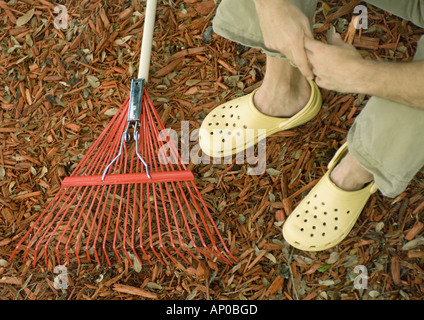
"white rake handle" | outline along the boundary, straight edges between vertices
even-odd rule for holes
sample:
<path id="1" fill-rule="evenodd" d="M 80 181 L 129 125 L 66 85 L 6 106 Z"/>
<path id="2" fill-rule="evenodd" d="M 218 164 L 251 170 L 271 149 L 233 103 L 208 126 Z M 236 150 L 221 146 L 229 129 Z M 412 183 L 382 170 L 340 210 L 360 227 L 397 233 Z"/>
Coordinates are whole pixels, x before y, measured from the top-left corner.
<path id="1" fill-rule="evenodd" d="M 156 14 L 157 0 L 147 0 L 145 16 L 143 35 L 141 49 L 140 59 L 139 66 L 138 79 L 144 79 L 145 83 L 148 81 L 149 72 L 152 46 L 153 38 L 153 34 Z"/>

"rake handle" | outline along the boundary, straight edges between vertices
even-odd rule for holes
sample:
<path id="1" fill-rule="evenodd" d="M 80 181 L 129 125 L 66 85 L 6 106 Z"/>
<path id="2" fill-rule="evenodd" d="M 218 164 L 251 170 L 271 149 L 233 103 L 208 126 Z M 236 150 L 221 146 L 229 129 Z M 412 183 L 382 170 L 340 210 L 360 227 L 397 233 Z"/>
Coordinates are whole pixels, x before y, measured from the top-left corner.
<path id="1" fill-rule="evenodd" d="M 143 35 L 140 58 L 139 66 L 138 79 L 144 79 L 146 84 L 148 80 L 150 65 L 151 52 L 153 39 L 153 34 L 156 14 L 157 0 L 147 0 L 145 16 Z"/>
<path id="2" fill-rule="evenodd" d="M 195 180 L 191 171 L 187 170 L 182 171 L 158 172 L 150 173 L 151 177 L 150 179 L 146 173 L 120 174 L 107 175 L 103 181 L 101 175 L 89 176 L 74 176 L 66 177 L 62 182 L 62 187 L 79 187 L 86 186 L 107 185 L 147 183 L 164 182 L 191 181 Z"/>

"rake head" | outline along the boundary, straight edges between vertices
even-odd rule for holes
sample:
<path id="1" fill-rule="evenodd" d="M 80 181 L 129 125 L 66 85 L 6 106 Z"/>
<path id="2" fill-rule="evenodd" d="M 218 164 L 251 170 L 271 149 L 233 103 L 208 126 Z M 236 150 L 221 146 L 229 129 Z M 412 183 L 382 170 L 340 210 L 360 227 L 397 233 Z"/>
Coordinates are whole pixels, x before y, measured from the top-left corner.
<path id="1" fill-rule="evenodd" d="M 141 105 L 141 114 L 139 127 L 134 127 L 132 138 L 127 119 L 128 113 L 129 97 L 125 102 L 69 177 L 65 178 L 58 193 L 16 246 L 9 261 L 20 251 L 24 251 L 22 259 L 32 258 L 34 267 L 43 256 L 46 266 L 50 258 L 56 260 L 58 264 L 82 263 L 95 261 L 99 264 L 106 261 L 110 266 L 114 259 L 122 263 L 126 258 L 132 266 L 136 260 L 142 265 L 158 262 L 164 264 L 199 261 L 204 258 L 215 260 L 231 265 L 236 260 L 228 249 L 200 193 L 195 184 L 193 175 L 183 164 L 176 148 L 171 139 L 161 139 L 160 134 L 166 131 L 145 89 Z M 163 161 L 171 158 L 179 161 Z"/>

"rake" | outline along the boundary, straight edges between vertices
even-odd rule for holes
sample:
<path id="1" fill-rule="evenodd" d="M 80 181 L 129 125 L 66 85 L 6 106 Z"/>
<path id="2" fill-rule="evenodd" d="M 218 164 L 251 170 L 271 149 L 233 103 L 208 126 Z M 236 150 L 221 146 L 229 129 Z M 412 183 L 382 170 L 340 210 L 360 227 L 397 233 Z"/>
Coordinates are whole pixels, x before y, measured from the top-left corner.
<path id="1" fill-rule="evenodd" d="M 34 266 L 43 256 L 46 266 L 51 256 L 59 264 L 82 263 L 95 261 L 100 265 L 105 259 L 109 266 L 115 258 L 121 265 L 126 258 L 132 266 L 138 261 L 141 265 L 159 262 L 163 264 L 193 263 L 205 258 L 231 265 L 237 261 L 228 249 L 215 222 L 194 182 L 194 176 L 184 165 L 157 112 L 145 88 L 148 77 L 157 0 L 147 0 L 138 78 L 132 80 L 130 95 L 117 112 L 70 176 L 63 179 L 60 190 L 16 246 L 9 260 L 10 262 L 19 250 L 23 250 L 23 261 L 32 256 Z"/>

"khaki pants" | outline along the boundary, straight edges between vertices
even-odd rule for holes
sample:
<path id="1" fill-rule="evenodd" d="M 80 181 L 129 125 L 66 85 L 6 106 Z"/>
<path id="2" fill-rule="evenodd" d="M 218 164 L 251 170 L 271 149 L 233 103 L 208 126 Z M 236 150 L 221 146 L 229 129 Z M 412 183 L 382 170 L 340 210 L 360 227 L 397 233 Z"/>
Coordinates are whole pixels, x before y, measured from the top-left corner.
<path id="1" fill-rule="evenodd" d="M 395 197 L 404 191 L 412 179 L 424 165 L 424 109 L 414 108 L 377 97 L 372 97 L 355 121 L 347 136 L 349 151 L 356 160 L 373 175 L 376 183 L 383 195 L 390 197 Z M 264 44 L 253 0 L 222 0 L 218 8 L 213 23 L 213 28 L 215 32 L 228 39 L 250 47 L 260 48 L 269 56 L 284 58 L 280 53 L 267 49 Z M 424 28 L 424 0 L 365 0 L 367 2 Z M 297 6 L 312 20 L 318 0 L 290 0 Z M 424 36 L 419 42 L 414 61 L 424 60 Z"/>

